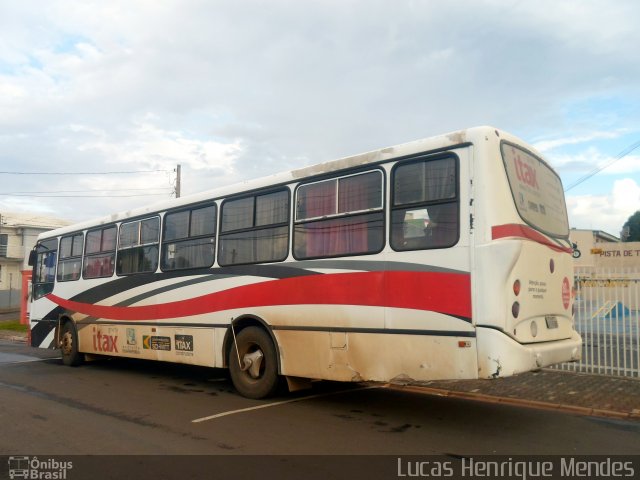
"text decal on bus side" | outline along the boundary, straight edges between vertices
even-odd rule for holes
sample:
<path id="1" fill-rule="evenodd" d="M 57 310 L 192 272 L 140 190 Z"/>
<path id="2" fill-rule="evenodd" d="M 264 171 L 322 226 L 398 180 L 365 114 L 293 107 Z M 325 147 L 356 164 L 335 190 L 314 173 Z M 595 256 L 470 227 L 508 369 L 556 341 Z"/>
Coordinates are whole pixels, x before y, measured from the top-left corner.
<path id="1" fill-rule="evenodd" d="M 539 188 L 536 176 L 536 170 L 532 167 L 526 163 L 521 160 L 519 155 L 516 155 L 514 160 L 516 168 L 516 173 L 519 180 L 523 183 L 533 188 L 539 189 Z"/>
<path id="2" fill-rule="evenodd" d="M 98 330 L 97 334 L 94 328 L 93 337 L 93 349 L 102 352 L 114 352 L 119 353 L 117 347 L 117 342 L 118 336 L 107 335 Z"/>

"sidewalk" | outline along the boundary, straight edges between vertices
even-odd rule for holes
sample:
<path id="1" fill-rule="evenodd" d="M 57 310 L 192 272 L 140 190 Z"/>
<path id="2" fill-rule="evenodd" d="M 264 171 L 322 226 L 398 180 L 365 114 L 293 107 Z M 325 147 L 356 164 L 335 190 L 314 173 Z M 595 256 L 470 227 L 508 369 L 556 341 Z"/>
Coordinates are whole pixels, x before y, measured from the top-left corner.
<path id="1" fill-rule="evenodd" d="M 408 385 L 392 385 L 390 388 L 424 394 L 462 398 L 471 400 L 569 412 L 581 415 L 640 420 L 640 378 L 606 376 L 545 369 L 540 371 L 525 373 L 515 376 L 490 380 L 463 380 L 431 381 Z M 54 354 L 55 351 L 32 348 L 26 345 L 26 334 L 21 332 L 7 331 L 0 330 L 0 341 L 12 343 L 13 349 L 27 351 Z"/>
<path id="2" fill-rule="evenodd" d="M 10 330 L 3 330 L 2 327 L 3 323 L 0 319 L 0 340 L 3 340 L 15 342 L 19 344 L 26 344 L 27 340 L 27 332 L 22 332 Z"/>
<path id="3" fill-rule="evenodd" d="M 552 369 L 546 369 L 536 372 L 529 372 L 514 376 L 490 380 L 457 380 L 424 382 L 417 385 L 396 386 L 395 388 L 427 394 L 447 396 L 494 403 L 500 403 L 527 407 L 569 412 L 584 415 L 640 420 L 640 379 L 636 378 L 607 376 L 563 371 Z"/>

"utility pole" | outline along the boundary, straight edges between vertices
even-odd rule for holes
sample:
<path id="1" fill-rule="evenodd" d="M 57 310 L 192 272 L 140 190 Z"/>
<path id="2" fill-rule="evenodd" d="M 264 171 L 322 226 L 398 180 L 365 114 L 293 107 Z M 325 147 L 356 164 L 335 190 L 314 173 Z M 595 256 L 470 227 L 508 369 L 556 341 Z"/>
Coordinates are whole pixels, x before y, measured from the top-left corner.
<path id="1" fill-rule="evenodd" d="M 7 239 L 7 244 L 3 247 L 1 240 L 2 236 L 1 235 L 2 227 L 3 223 L 2 214 L 0 214 L 0 257 L 8 257 L 8 241 Z"/>
<path id="2" fill-rule="evenodd" d="M 180 198 L 181 192 L 181 166 L 182 165 L 178 164 L 176 170 L 176 175 L 177 173 L 176 179 L 176 183 L 175 192 L 176 198 Z"/>

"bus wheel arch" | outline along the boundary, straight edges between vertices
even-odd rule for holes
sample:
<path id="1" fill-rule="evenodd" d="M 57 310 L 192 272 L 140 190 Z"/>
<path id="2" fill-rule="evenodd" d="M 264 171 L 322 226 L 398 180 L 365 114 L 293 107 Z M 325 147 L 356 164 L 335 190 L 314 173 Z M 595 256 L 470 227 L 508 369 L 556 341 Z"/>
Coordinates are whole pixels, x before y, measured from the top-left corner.
<path id="1" fill-rule="evenodd" d="M 234 387 L 243 396 L 257 399 L 272 396 L 276 391 L 280 382 L 280 375 L 279 354 L 276 341 L 270 329 L 261 321 L 253 317 L 244 317 L 233 321 L 233 331 L 228 331 L 225 340 L 226 361 Z"/>
<path id="2" fill-rule="evenodd" d="M 70 366 L 78 366 L 84 362 L 84 354 L 79 351 L 79 347 L 77 330 L 73 321 L 67 317 L 61 317 L 59 324 L 60 331 L 59 336 L 59 346 L 61 353 L 63 364 Z"/>
<path id="3" fill-rule="evenodd" d="M 278 362 L 278 373 L 281 374 L 280 355 L 280 350 L 277 340 L 274 335 L 272 330 L 267 323 L 262 318 L 252 315 L 245 315 L 234 318 L 232 322 L 233 328 L 233 333 L 230 325 L 226 332 L 223 343 L 224 361 L 223 367 L 229 368 L 229 356 L 232 351 L 234 351 L 234 332 L 236 336 L 244 329 L 252 326 L 263 329 L 269 336 L 275 348 Z"/>

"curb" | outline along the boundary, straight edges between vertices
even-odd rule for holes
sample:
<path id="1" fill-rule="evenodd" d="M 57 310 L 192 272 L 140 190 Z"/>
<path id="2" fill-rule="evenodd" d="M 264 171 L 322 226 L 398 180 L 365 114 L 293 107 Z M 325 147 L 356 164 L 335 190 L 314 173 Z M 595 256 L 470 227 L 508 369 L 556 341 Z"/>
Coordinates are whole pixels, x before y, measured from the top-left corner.
<path id="1" fill-rule="evenodd" d="M 391 385 L 387 388 L 415 393 L 436 396 L 456 398 L 495 404 L 502 404 L 529 408 L 563 412 L 586 416 L 590 416 L 621 419 L 640 419 L 640 411 L 624 412 L 586 407 L 564 404 L 557 404 L 541 401 L 507 397 L 500 397 L 478 393 L 458 391 L 437 388 L 406 385 Z"/>

